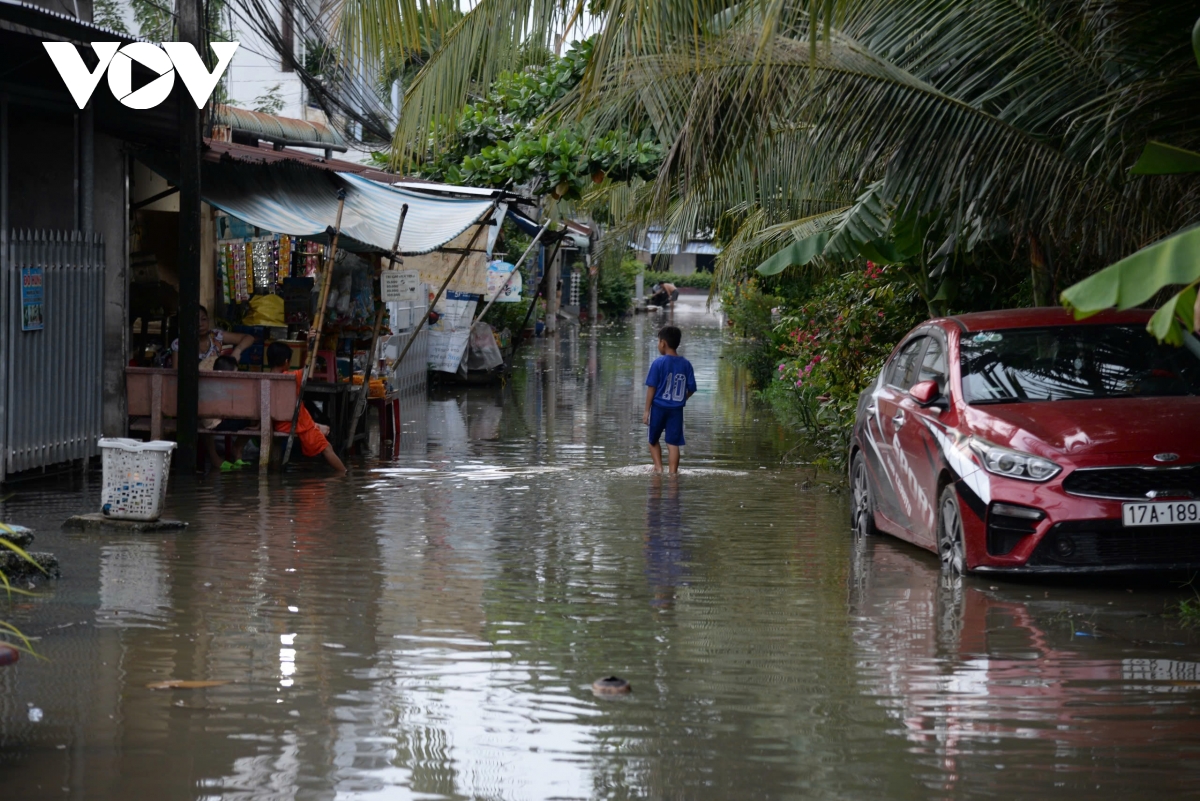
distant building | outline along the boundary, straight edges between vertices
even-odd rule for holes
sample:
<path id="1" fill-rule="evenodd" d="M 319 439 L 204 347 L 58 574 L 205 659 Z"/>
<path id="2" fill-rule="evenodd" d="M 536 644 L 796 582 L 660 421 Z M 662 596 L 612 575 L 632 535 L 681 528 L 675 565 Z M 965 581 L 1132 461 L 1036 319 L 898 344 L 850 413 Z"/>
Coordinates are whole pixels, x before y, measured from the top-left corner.
<path id="1" fill-rule="evenodd" d="M 715 260 L 721 249 L 712 243 L 711 234 L 701 234 L 685 239 L 673 234 L 665 234 L 661 227 L 650 227 L 638 241 L 632 244 L 638 260 L 655 270 L 683 275 L 699 272 L 713 272 Z"/>

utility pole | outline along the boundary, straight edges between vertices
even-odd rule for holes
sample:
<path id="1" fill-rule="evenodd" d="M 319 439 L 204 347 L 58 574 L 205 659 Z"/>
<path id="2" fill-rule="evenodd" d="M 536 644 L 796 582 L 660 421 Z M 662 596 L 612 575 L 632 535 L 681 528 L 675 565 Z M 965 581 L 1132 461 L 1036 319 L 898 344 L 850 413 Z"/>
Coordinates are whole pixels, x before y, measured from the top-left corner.
<path id="1" fill-rule="evenodd" d="M 558 294 L 558 283 L 560 279 L 561 249 L 556 249 L 554 257 L 551 262 L 547 271 L 546 286 L 546 303 L 545 332 L 550 335 L 557 330 Z"/>
<path id="2" fill-rule="evenodd" d="M 195 469 L 197 452 L 199 355 L 198 319 L 199 315 L 201 227 L 200 171 L 201 139 L 201 111 L 197 109 L 188 92 L 177 86 L 176 92 L 179 120 L 179 227 L 178 246 L 179 296 L 179 349 L 175 359 L 178 374 L 177 395 L 177 469 L 189 473 Z M 192 44 L 202 58 L 208 55 L 200 0 L 178 0 L 176 7 L 179 41 Z"/>

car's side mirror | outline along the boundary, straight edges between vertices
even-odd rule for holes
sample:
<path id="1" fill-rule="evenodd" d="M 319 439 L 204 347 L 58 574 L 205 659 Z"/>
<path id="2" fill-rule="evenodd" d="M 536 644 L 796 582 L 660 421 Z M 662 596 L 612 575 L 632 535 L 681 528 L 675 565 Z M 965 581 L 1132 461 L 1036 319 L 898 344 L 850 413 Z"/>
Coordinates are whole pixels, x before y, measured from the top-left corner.
<path id="1" fill-rule="evenodd" d="M 944 400 L 937 381 L 933 380 L 925 380 L 917 383 L 910 388 L 909 393 L 913 400 L 923 407 L 934 405 L 939 400 Z"/>

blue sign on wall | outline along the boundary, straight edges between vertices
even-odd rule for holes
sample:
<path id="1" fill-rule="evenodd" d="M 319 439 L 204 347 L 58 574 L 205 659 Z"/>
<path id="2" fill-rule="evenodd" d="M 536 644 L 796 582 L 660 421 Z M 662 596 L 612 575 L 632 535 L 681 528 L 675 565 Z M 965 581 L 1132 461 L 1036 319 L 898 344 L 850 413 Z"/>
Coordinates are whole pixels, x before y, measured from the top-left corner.
<path id="1" fill-rule="evenodd" d="M 40 267 L 22 267 L 21 274 L 22 331 L 44 330 L 44 269 Z"/>

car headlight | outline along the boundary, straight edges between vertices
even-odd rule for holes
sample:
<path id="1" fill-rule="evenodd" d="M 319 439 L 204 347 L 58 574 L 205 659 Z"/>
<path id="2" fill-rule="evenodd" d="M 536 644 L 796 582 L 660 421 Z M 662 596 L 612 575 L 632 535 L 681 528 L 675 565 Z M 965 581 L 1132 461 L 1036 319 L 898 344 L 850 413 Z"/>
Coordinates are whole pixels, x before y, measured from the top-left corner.
<path id="1" fill-rule="evenodd" d="M 1049 460 L 1029 454 L 998 446 L 981 439 L 973 437 L 970 442 L 971 449 L 979 458 L 982 465 L 988 472 L 1006 477 L 1038 482 L 1044 482 L 1061 472 L 1061 466 Z"/>

